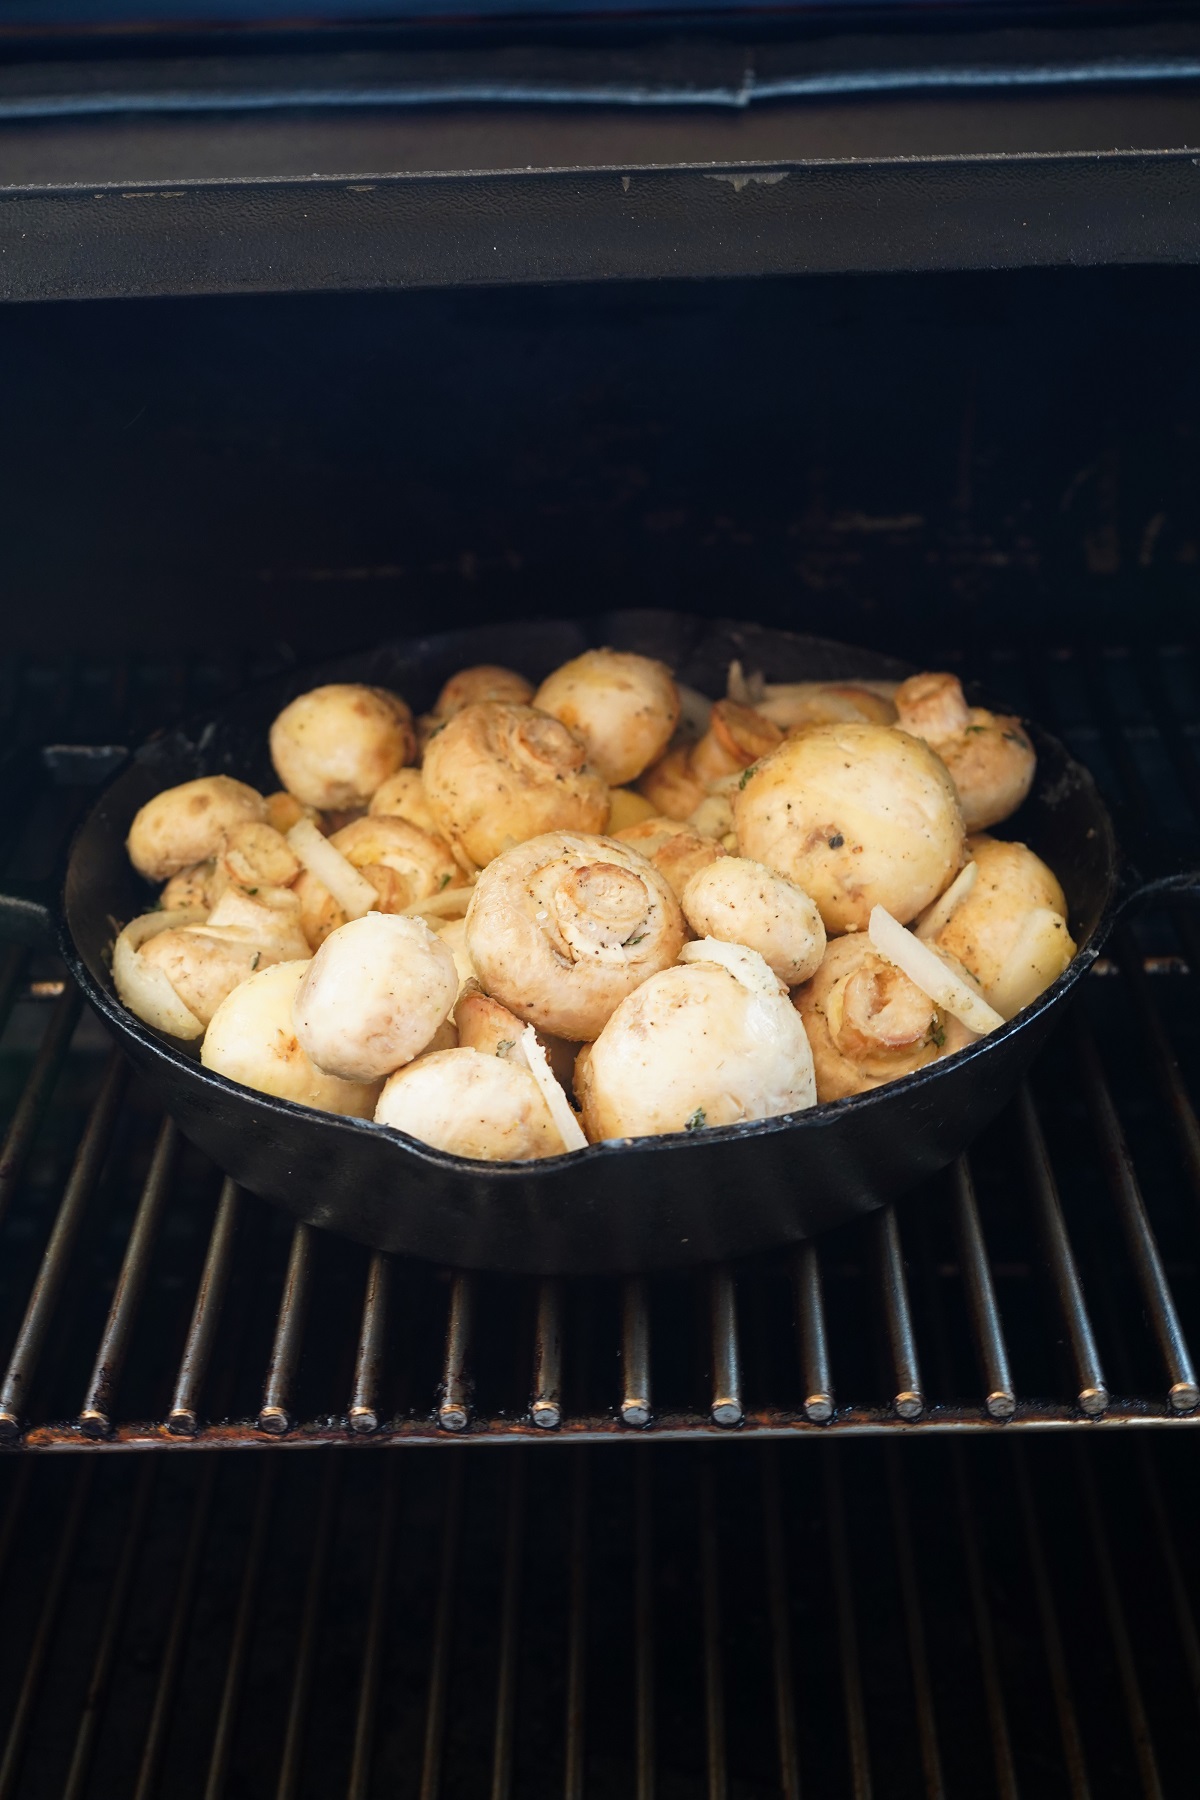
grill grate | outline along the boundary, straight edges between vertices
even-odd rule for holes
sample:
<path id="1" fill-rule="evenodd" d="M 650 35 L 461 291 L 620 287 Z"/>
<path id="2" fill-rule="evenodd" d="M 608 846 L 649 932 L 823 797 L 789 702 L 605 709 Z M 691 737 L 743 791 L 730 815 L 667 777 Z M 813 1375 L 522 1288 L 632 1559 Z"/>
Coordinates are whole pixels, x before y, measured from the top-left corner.
<path id="1" fill-rule="evenodd" d="M 1182 908 L 1153 912 L 1121 935 L 1010 1112 L 950 1173 L 907 1202 L 798 1252 L 737 1268 L 624 1282 L 527 1282 L 443 1271 L 384 1257 L 286 1222 L 222 1178 L 162 1120 L 52 964 L 7 951 L 0 962 L 0 1080 L 9 1133 L 0 1156 L 0 1436 L 31 1447 L 353 1442 L 690 1435 L 995 1431 L 1000 1424 L 1117 1426 L 1200 1420 L 1192 1350 L 1200 1327 L 1200 1127 L 1193 1101 L 1200 1065 L 1195 999 L 1200 940 L 1194 915 Z M 1187 651 L 999 658 L 992 685 L 1059 729 L 1143 830 L 1195 828 L 1200 817 L 1197 672 Z M 5 781 L 0 847 L 16 875 L 51 856 L 84 798 L 70 780 L 78 760 L 61 749 L 30 758 L 25 746 L 83 692 L 88 723 L 109 738 L 129 725 L 129 711 L 182 709 L 234 677 L 204 670 L 190 680 L 23 670 L 6 681 L 12 764 L 29 778 Z"/>
<path id="2" fill-rule="evenodd" d="M 53 1795 L 302 1796 L 579 1796 L 673 1800 L 886 1794 L 893 1800 L 951 1793 L 1114 1800 L 1193 1793 L 1200 1739 L 1195 1457 L 1169 1433 L 1157 1437 L 826 1445 L 816 1458 L 798 1445 L 736 1443 L 720 1454 L 700 1445 L 492 1457 L 360 1457 L 335 1448 L 295 1462 L 285 1483 L 277 1457 L 10 1459 L 0 1473 L 5 1629 L 0 1645 L 0 1797 Z"/>

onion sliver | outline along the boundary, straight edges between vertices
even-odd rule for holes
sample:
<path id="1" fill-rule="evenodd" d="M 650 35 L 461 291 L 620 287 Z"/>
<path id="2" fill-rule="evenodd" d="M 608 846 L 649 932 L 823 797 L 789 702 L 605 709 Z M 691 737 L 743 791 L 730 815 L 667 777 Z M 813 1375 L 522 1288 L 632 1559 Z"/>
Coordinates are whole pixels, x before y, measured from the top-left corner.
<path id="1" fill-rule="evenodd" d="M 551 1071 L 545 1054 L 532 1026 L 526 1025 L 521 1035 L 520 1046 L 530 1072 L 542 1092 L 566 1152 L 587 1148 L 587 1139 L 561 1086 Z"/>
<path id="2" fill-rule="evenodd" d="M 378 896 L 374 888 L 335 846 L 326 839 L 309 819 L 300 819 L 287 834 L 288 843 L 303 865 L 321 882 L 348 918 L 357 919 L 378 908 Z"/>
<path id="3" fill-rule="evenodd" d="M 113 944 L 112 975 L 118 996 L 124 1005 L 150 1026 L 182 1039 L 196 1039 L 204 1034 L 205 1026 L 182 1002 L 163 970 L 143 962 L 138 953 L 143 944 L 161 932 L 203 922 L 206 916 L 203 908 L 185 908 L 142 915 L 125 926 Z"/>
<path id="4" fill-rule="evenodd" d="M 440 893 L 428 896 L 402 909 L 402 916 L 416 916 L 425 915 L 443 918 L 464 917 L 473 893 L 473 884 L 457 888 L 450 888 Z"/>
<path id="5" fill-rule="evenodd" d="M 875 949 L 898 968 L 942 1010 L 979 1035 L 987 1035 L 1005 1023 L 1004 1019 L 951 968 L 933 946 L 923 942 L 880 906 L 875 906 L 870 915 L 868 934 Z"/>
<path id="6" fill-rule="evenodd" d="M 958 906 L 972 890 L 977 876 L 978 866 L 974 861 L 969 861 L 939 898 L 927 910 L 916 925 L 916 936 L 927 941 L 935 939 L 948 923 Z"/>
<path id="7" fill-rule="evenodd" d="M 723 967 L 748 991 L 774 997 L 786 994 L 787 990 L 760 953 L 746 946 L 726 942 L 710 937 L 692 940 L 683 946 L 678 959 L 680 963 L 716 963 Z"/>

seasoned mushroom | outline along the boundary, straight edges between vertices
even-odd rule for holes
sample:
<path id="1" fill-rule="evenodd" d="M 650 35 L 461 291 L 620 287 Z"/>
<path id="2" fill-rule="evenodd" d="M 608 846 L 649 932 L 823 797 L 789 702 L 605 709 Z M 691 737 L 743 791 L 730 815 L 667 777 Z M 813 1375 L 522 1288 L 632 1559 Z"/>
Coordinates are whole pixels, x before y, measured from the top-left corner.
<path id="1" fill-rule="evenodd" d="M 725 854 L 720 844 L 698 833 L 686 825 L 665 817 L 656 817 L 612 834 L 618 841 L 626 843 L 652 863 L 665 878 L 678 899 L 682 899 L 683 891 L 694 874 L 710 865 Z"/>
<path id="2" fill-rule="evenodd" d="M 270 728 L 270 754 L 284 788 L 303 804 L 323 810 L 365 807 L 378 787 L 416 754 L 416 743 L 410 709 L 400 697 L 384 689 L 357 684 L 341 683 L 319 687 L 294 699 L 277 717 Z"/>
<path id="3" fill-rule="evenodd" d="M 680 907 L 665 878 L 641 856 L 617 840 L 552 831 L 506 852 L 481 872 L 467 916 L 467 944 L 472 963 L 485 990 L 522 1019 L 551 1034 L 575 1041 L 595 1039 L 618 1003 L 650 975 L 674 962 L 684 941 L 685 927 Z"/>
<path id="4" fill-rule="evenodd" d="M 347 1081 L 366 1082 L 384 1077 L 422 1053 L 452 1009 L 460 984 L 451 951 L 422 920 L 372 912 L 337 929 L 325 940 L 310 963 L 297 990 L 293 1012 L 296 1036 L 316 1068 Z"/>
<path id="5" fill-rule="evenodd" d="M 348 1082 L 319 1070 L 305 1053 L 296 1035 L 292 1015 L 295 993 L 309 965 L 308 959 L 276 964 L 253 975 L 224 1000 L 210 1023 L 201 1050 L 201 1062 L 212 1071 L 252 1089 L 319 1110 L 368 1119 L 372 1116 L 383 1084 Z"/>
<path id="6" fill-rule="evenodd" d="M 265 797 L 266 822 L 285 837 L 295 824 L 306 818 L 319 827 L 321 822 L 321 816 L 317 808 L 304 805 L 292 795 L 284 790 L 278 790 Z"/>
<path id="7" fill-rule="evenodd" d="M 457 713 L 429 743 L 423 773 L 431 812 L 460 860 L 481 868 L 505 850 L 549 830 L 602 831 L 608 817 L 608 786 L 587 764 L 584 746 L 561 722 L 525 705 L 491 702 L 470 705 Z"/>
<path id="8" fill-rule="evenodd" d="M 664 816 L 684 821 L 694 814 L 716 783 L 731 775 L 736 775 L 778 746 L 784 738 L 780 728 L 750 707 L 727 699 L 713 704 L 706 732 L 694 745 L 677 747 L 644 774 L 638 786 Z"/>
<path id="9" fill-rule="evenodd" d="M 436 836 L 437 830 L 425 792 L 421 771 L 415 768 L 406 768 L 399 771 L 381 785 L 372 798 L 369 809 L 370 816 L 394 816 L 402 818 L 424 831 Z"/>
<path id="10" fill-rule="evenodd" d="M 420 717 L 417 726 L 419 743 L 423 752 L 431 737 L 455 715 L 469 705 L 490 701 L 528 704 L 533 700 L 534 686 L 524 676 L 503 666 L 485 664 L 468 667 L 451 676 L 444 685 L 431 712 Z"/>
<path id="11" fill-rule="evenodd" d="M 233 886 L 228 887 L 206 921 L 160 932 L 143 945 L 138 955 L 144 965 L 161 971 L 182 1002 L 202 1025 L 207 1025 L 226 996 L 259 969 L 308 955 L 307 944 L 301 929 L 299 903 L 288 890 L 263 888 L 251 895 Z"/>
<path id="12" fill-rule="evenodd" d="M 981 833 L 967 840 L 976 871 L 975 881 L 933 936 L 934 943 L 958 959 L 977 978 L 989 1003 L 1007 1019 L 1033 1001 L 1067 966 L 1077 949 L 1067 929 L 1067 905 L 1061 886 L 1047 865 L 1023 843 L 1001 841 Z"/>
<path id="13" fill-rule="evenodd" d="M 163 912 L 182 909 L 199 909 L 206 913 L 215 905 L 226 885 L 228 878 L 214 859 L 192 865 L 171 878 L 162 889 L 158 903 Z"/>
<path id="14" fill-rule="evenodd" d="M 705 939 L 687 946 L 687 964 L 655 974 L 622 1002 L 576 1068 L 576 1090 L 582 1106 L 585 1131 L 591 1140 L 656 1135 L 779 1115 L 811 1106 L 815 1096 L 812 1059 L 803 1025 L 783 986 L 754 952 Z"/>
<path id="15" fill-rule="evenodd" d="M 554 671 L 540 686 L 532 704 L 558 719 L 584 742 L 589 761 L 612 787 L 633 781 L 664 752 L 675 730 L 680 715 L 680 700 L 672 674 L 664 663 L 636 654 L 600 649 L 587 651 Z"/>
<path id="16" fill-rule="evenodd" d="M 817 1097 L 823 1102 L 861 1093 L 909 1073 L 974 1041 L 972 1033 L 947 1013 L 942 1012 L 926 994 L 875 949 L 865 936 L 857 934 L 830 941 L 818 972 L 794 995 L 794 1002 L 806 1026 L 814 1060 Z"/>
<path id="17" fill-rule="evenodd" d="M 680 896 L 685 917 L 696 935 L 744 945 L 760 954 L 779 979 L 790 987 L 808 979 L 821 964 L 827 936 L 815 903 L 797 885 L 758 863 L 739 857 L 725 856 L 696 871 Z"/>
<path id="18" fill-rule="evenodd" d="M 427 1054 L 389 1077 L 375 1111 L 375 1120 L 449 1153 L 485 1161 L 527 1161 L 562 1154 L 563 1142 L 540 1089 L 528 1069 L 519 1062 L 466 1047 Z"/>
<path id="19" fill-rule="evenodd" d="M 816 727 L 788 741 L 749 772 L 733 804 L 740 853 L 788 877 L 815 900 L 829 934 L 866 928 L 872 907 L 878 903 L 905 924 L 938 896 L 960 868 L 965 852 L 965 834 L 957 797 L 945 767 L 926 744 L 894 728 L 864 724 Z"/>
<path id="20" fill-rule="evenodd" d="M 968 831 L 977 832 L 1008 817 L 1024 801 L 1032 785 L 1036 764 L 1035 752 L 1018 718 L 968 706 L 959 679 L 949 673 L 924 673 L 911 677 L 897 689 L 896 702 L 900 727 L 928 743 L 946 763 L 958 793 Z"/>
<path id="21" fill-rule="evenodd" d="M 380 912 L 398 913 L 424 899 L 462 885 L 463 876 L 444 839 L 422 831 L 402 818 L 386 815 L 365 817 L 336 832 L 328 841 L 375 887 Z M 307 869 L 296 883 L 307 941 L 316 950 L 348 917 L 321 880 Z"/>
<path id="22" fill-rule="evenodd" d="M 454 1019 L 461 1045 L 489 1055 L 508 1055 L 520 1042 L 525 1023 L 498 1001 L 487 995 L 476 979 L 470 979 L 463 985 L 454 1009 Z"/>
<path id="23" fill-rule="evenodd" d="M 266 804 L 262 796 L 250 786 L 222 774 L 189 781 L 158 794 L 138 811 L 130 828 L 126 849 L 135 868 L 147 879 L 159 884 L 195 864 L 214 859 L 220 854 L 234 829 L 245 822 L 266 820 Z"/>

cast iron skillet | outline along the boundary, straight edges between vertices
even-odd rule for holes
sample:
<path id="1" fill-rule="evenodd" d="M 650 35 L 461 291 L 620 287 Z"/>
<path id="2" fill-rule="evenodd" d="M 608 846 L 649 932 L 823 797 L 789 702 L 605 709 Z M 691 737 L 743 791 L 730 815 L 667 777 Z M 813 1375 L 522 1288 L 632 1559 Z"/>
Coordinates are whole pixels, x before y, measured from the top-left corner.
<path id="1" fill-rule="evenodd" d="M 55 919 L 62 953 L 85 994 L 180 1129 L 241 1184 L 301 1219 L 377 1247 L 469 1267 L 552 1273 L 632 1271 L 726 1258 L 792 1243 L 877 1207 L 950 1162 L 1010 1098 L 1071 990 L 1094 961 L 1119 912 L 1138 894 L 1200 884 L 1200 875 L 1142 880 L 1120 861 L 1109 818 L 1090 776 L 1052 736 L 1032 729 L 1039 760 L 1035 792 L 1002 832 L 1026 841 L 1050 863 L 1064 885 L 1079 954 L 1051 989 L 1005 1028 L 961 1053 L 881 1089 L 790 1116 L 662 1138 L 604 1143 L 571 1156 L 527 1164 L 481 1164 L 443 1154 L 385 1127 L 317 1112 L 254 1093 L 202 1068 L 196 1051 L 147 1027 L 116 1001 L 107 961 L 115 925 L 145 910 L 152 898 L 129 865 L 123 842 L 136 809 L 159 790 L 202 774 L 226 772 L 270 790 L 267 737 L 270 720 L 296 693 L 329 680 L 359 680 L 392 687 L 423 711 L 450 672 L 478 661 L 502 662 L 538 679 L 588 645 L 605 644 L 661 656 L 691 685 L 715 697 L 722 694 L 731 657 L 775 680 L 902 676 L 911 671 L 891 659 L 816 639 L 668 613 L 614 613 L 590 621 L 511 624 L 401 642 L 263 685 L 190 727 L 154 737 L 135 753 L 96 800 L 74 839 Z"/>

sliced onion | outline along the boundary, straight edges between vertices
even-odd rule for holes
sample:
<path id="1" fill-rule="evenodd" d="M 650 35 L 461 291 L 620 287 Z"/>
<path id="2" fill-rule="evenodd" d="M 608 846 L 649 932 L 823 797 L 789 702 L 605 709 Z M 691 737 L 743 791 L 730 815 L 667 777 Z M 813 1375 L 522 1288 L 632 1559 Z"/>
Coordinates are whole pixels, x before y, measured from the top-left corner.
<path id="1" fill-rule="evenodd" d="M 1001 1014 L 988 1004 L 948 963 L 935 947 L 922 941 L 879 905 L 871 911 L 868 932 L 870 940 L 877 952 L 897 967 L 942 1010 L 979 1035 L 986 1035 L 1005 1023 Z"/>
<path id="2" fill-rule="evenodd" d="M 118 996 L 124 1005 L 150 1026 L 182 1039 L 196 1039 L 204 1034 L 205 1026 L 182 1002 L 162 969 L 144 963 L 137 952 L 143 944 L 161 932 L 203 922 L 206 916 L 203 908 L 185 908 L 140 916 L 127 924 L 114 941 L 112 959 L 112 974 Z"/>
<path id="3" fill-rule="evenodd" d="M 287 834 L 288 843 L 301 862 L 324 886 L 348 918 L 355 919 L 378 907 L 378 895 L 370 883 L 331 842 L 324 838 L 312 821 L 306 818 L 298 821 Z"/>
<path id="4" fill-rule="evenodd" d="M 740 660 L 735 659 L 728 666 L 726 696 L 729 701 L 754 708 L 758 706 L 767 691 L 762 671 L 752 671 L 747 675 Z"/>
<path id="5" fill-rule="evenodd" d="M 683 684 L 677 684 L 681 710 L 676 737 L 678 741 L 689 742 L 703 736 L 708 729 L 713 703 L 708 697 Z"/>
<path id="6" fill-rule="evenodd" d="M 973 889 L 977 875 L 977 863 L 969 861 L 943 894 L 929 907 L 916 924 L 915 935 L 926 941 L 934 940 L 948 923 L 955 910 Z"/>
<path id="7" fill-rule="evenodd" d="M 1017 937 L 996 978 L 989 986 L 990 998 L 1004 1018 L 1011 1018 L 1051 985 L 1068 965 L 1074 955 L 1075 947 L 1062 916 L 1051 908 L 1035 907 L 1028 910 Z"/>
<path id="8" fill-rule="evenodd" d="M 519 1041 L 528 1069 L 542 1092 L 566 1152 L 587 1148 L 587 1139 L 563 1090 L 550 1068 L 544 1051 L 538 1041 L 533 1027 L 526 1024 Z"/>
<path id="9" fill-rule="evenodd" d="M 428 896 L 401 909 L 401 915 L 415 916 L 426 915 L 442 918 L 464 917 L 474 891 L 472 884 L 455 888 L 449 888 L 440 893 Z"/>
<path id="10" fill-rule="evenodd" d="M 773 997 L 786 994 L 787 990 L 761 955 L 749 947 L 705 937 L 691 941 L 684 945 L 677 960 L 682 963 L 716 963 L 722 966 L 748 991 Z"/>

